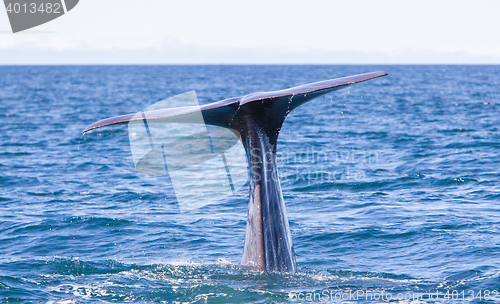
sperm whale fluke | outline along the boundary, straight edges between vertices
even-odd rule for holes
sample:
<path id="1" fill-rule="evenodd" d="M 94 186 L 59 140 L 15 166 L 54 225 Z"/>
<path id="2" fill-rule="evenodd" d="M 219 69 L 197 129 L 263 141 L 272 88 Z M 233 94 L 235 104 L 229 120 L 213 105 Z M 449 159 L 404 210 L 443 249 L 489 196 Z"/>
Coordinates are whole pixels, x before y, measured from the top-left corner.
<path id="1" fill-rule="evenodd" d="M 148 123 L 177 122 L 192 122 L 191 118 L 201 111 L 205 124 L 228 128 L 239 132 L 245 149 L 249 168 L 250 186 L 249 203 L 245 241 L 242 264 L 252 265 L 263 271 L 288 272 L 295 272 L 296 267 L 288 221 L 278 175 L 276 156 L 277 139 L 282 125 L 289 112 L 306 102 L 330 92 L 335 91 L 356 83 L 387 75 L 385 72 L 374 72 L 307 84 L 279 91 L 254 93 L 239 97 L 231 98 L 198 107 L 186 107 L 158 110 L 145 112 L 141 115 L 131 114 L 114 117 L 95 122 L 85 129 L 84 133 L 96 128 L 146 119 Z"/>

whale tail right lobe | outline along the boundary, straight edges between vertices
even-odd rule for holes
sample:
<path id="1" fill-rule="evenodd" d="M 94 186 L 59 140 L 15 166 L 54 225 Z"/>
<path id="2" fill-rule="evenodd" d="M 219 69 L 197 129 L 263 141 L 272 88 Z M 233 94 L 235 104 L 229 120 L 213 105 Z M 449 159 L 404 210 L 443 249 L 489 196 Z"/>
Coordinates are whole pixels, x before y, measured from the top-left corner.
<path id="1" fill-rule="evenodd" d="M 276 92 L 249 94 L 240 100 L 238 111 L 229 125 L 240 133 L 246 152 L 249 169 L 250 185 L 250 191 L 246 233 L 242 263 L 255 266 L 262 271 L 285 272 L 292 273 L 296 272 L 296 263 L 292 245 L 292 240 L 286 211 L 279 179 L 276 156 L 277 141 L 282 124 L 289 113 L 294 109 L 312 99 L 361 81 L 387 75 L 384 71 L 319 82 Z"/>

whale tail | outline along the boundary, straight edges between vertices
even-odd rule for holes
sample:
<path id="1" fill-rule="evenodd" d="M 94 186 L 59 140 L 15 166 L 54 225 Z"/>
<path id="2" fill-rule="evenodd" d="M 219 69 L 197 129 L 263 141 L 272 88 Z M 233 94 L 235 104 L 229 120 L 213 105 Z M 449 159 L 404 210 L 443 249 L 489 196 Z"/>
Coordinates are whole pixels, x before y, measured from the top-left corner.
<path id="1" fill-rule="evenodd" d="M 95 122 L 85 129 L 84 133 L 97 128 L 136 121 L 146 121 L 150 123 L 197 123 L 200 111 L 205 124 L 227 128 L 238 134 L 245 149 L 249 171 L 250 185 L 249 203 L 245 241 L 242 263 L 252 265 L 261 271 L 296 272 L 295 257 L 293 253 L 291 235 L 279 180 L 276 158 L 277 139 L 284 120 L 291 111 L 301 105 L 315 98 L 360 82 L 388 75 L 384 72 L 374 72 L 312 83 L 278 91 L 254 93 L 239 97 L 231 98 L 198 107 L 183 107 L 142 112 L 142 115 L 131 114 L 114 117 Z"/>

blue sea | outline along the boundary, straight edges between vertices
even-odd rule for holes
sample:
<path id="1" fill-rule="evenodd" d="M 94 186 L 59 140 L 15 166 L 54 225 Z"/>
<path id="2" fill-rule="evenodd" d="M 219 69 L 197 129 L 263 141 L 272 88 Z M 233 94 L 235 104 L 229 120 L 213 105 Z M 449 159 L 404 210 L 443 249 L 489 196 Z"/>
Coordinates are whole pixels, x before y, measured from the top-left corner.
<path id="1" fill-rule="evenodd" d="M 0 66 L 0 303 L 364 303 L 500 303 L 500 66 L 425 65 L 283 66 Z M 284 123 L 278 142 L 278 164 L 298 268 L 295 274 L 263 273 L 241 265 L 248 203 L 247 188 L 219 201 L 187 212 L 181 212 L 168 177 L 142 175 L 135 170 L 126 125 L 111 126 L 82 134 L 83 129 L 97 120 L 139 111 L 163 99 L 195 89 L 201 104 L 250 93 L 283 89 L 301 84 L 374 71 L 387 71 L 389 76 L 364 82 L 311 101 L 292 111 Z"/>

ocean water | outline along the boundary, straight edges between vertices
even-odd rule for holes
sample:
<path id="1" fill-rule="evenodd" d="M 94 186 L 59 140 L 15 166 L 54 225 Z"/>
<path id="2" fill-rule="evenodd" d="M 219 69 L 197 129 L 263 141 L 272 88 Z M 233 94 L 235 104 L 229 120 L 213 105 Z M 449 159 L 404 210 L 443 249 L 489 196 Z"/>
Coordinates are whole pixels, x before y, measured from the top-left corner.
<path id="1" fill-rule="evenodd" d="M 500 66 L 355 66 L 0 66 L 0 303 L 297 303 L 301 302 L 362 303 L 500 303 Z M 240 265 L 246 222 L 248 195 L 246 188 L 214 204 L 188 212 L 180 212 L 171 183 L 165 177 L 144 176 L 134 169 L 126 126 L 114 126 L 81 134 L 84 128 L 97 120 L 139 111 L 163 99 L 195 89 L 201 104 L 254 92 L 280 89 L 311 82 L 379 70 L 389 72 L 389 76 L 358 84 L 310 102 L 293 111 L 283 125 L 278 144 L 280 173 L 298 267 L 297 274 L 262 273 Z"/>

